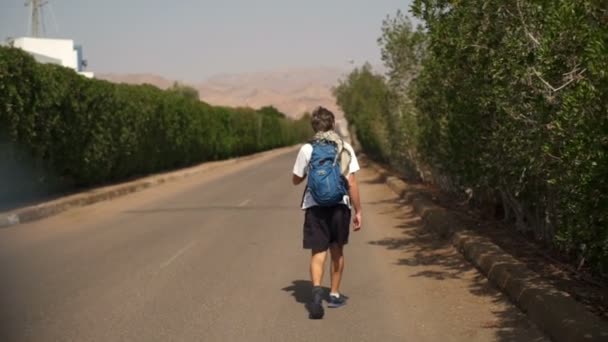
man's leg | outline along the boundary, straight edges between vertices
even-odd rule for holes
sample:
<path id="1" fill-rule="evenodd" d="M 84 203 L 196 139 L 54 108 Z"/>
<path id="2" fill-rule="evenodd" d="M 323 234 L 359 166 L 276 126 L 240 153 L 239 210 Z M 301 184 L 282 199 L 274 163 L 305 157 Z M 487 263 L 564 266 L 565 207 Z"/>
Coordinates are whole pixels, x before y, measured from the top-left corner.
<path id="1" fill-rule="evenodd" d="M 330 247 L 331 261 L 331 293 L 339 293 L 340 283 L 344 268 L 344 262 L 343 245 L 334 244 Z"/>
<path id="2" fill-rule="evenodd" d="M 312 301 L 309 307 L 310 319 L 321 319 L 324 315 L 322 303 L 324 296 L 324 291 L 321 285 L 324 269 L 325 260 L 328 252 L 325 250 L 318 251 L 313 249 L 311 257 L 310 270 L 311 281 L 313 286 L 312 293 Z"/>
<path id="3" fill-rule="evenodd" d="M 311 319 L 320 319 L 324 316 L 324 311 L 322 303 L 324 298 L 324 291 L 321 286 L 324 270 L 325 261 L 327 254 L 329 234 L 328 229 L 324 215 L 326 210 L 318 207 L 312 207 L 306 210 L 304 229 L 303 247 L 307 249 L 311 249 L 310 272 L 311 281 L 313 286 L 312 291 L 312 300 L 308 307 Z"/>
<path id="4" fill-rule="evenodd" d="M 327 307 L 336 308 L 346 304 L 346 298 L 340 295 L 340 287 L 345 263 L 344 252 L 344 245 L 348 243 L 349 230 L 350 226 L 350 210 L 347 206 L 339 205 L 334 210 L 332 220 L 332 241 L 330 245 L 331 261 L 331 266 L 330 270 L 331 274 L 331 289 Z"/>
<path id="5" fill-rule="evenodd" d="M 321 286 L 324 270 L 324 266 L 327 254 L 327 250 L 323 251 L 313 250 L 312 251 L 310 266 L 310 272 L 311 280 L 313 287 Z M 333 276 L 332 279 L 333 281 Z"/>

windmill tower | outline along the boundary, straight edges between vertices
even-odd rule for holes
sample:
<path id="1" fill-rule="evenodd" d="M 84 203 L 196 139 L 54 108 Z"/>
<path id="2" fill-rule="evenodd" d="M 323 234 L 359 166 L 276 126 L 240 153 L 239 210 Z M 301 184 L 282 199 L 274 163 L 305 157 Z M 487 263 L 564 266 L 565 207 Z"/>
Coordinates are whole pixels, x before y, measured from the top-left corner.
<path id="1" fill-rule="evenodd" d="M 83 58 L 82 49 L 81 45 L 75 45 L 72 39 L 51 38 L 47 37 L 45 15 L 44 11 L 47 7 L 55 25 L 56 32 L 59 33 L 59 29 L 55 19 L 52 5 L 49 0 L 25 0 L 24 5 L 31 8 L 30 27 L 30 36 L 26 37 L 12 38 L 8 40 L 8 45 L 21 49 L 31 54 L 35 60 L 41 63 L 48 63 L 57 64 L 69 68 L 86 77 L 92 78 L 95 74 L 85 71 L 87 63 Z"/>
<path id="2" fill-rule="evenodd" d="M 45 30 L 43 18 L 43 7 L 49 2 L 42 0 L 26 0 L 25 6 L 31 6 L 31 19 L 30 17 L 31 22 L 30 33 L 32 37 L 41 37 Z"/>

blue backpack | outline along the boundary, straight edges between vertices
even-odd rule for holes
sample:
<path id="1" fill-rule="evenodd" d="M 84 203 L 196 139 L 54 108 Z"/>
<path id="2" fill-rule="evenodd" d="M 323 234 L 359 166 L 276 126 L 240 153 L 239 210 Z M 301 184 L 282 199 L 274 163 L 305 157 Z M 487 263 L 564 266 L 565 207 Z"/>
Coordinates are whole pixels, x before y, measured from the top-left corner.
<path id="1" fill-rule="evenodd" d="M 312 141 L 313 150 L 309 165 L 309 172 L 307 186 L 316 203 L 321 206 L 333 206 L 339 204 L 347 193 L 347 186 L 344 178 L 341 174 L 337 148 L 335 143 L 322 140 Z"/>

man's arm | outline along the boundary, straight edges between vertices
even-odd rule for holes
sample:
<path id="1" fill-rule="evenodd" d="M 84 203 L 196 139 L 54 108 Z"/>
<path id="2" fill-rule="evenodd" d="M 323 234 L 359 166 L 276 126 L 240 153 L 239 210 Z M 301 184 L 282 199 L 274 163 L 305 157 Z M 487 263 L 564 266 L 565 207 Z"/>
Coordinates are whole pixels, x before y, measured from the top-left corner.
<path id="1" fill-rule="evenodd" d="M 298 185 L 303 182 L 306 177 L 307 176 L 302 177 L 296 176 L 298 175 L 293 174 L 292 181 L 293 185 Z"/>
<path id="2" fill-rule="evenodd" d="M 304 181 L 306 177 L 309 155 L 307 158 L 307 152 L 311 152 L 312 146 L 306 144 L 301 147 L 299 151 L 293 168 L 292 177 L 292 181 L 293 185 L 298 185 Z"/>
<path id="3" fill-rule="evenodd" d="M 352 173 L 348 176 L 349 188 L 349 192 L 350 198 L 355 210 L 355 216 L 353 219 L 354 230 L 357 231 L 361 229 L 362 223 L 362 209 L 358 185 L 356 178 L 354 173 Z"/>

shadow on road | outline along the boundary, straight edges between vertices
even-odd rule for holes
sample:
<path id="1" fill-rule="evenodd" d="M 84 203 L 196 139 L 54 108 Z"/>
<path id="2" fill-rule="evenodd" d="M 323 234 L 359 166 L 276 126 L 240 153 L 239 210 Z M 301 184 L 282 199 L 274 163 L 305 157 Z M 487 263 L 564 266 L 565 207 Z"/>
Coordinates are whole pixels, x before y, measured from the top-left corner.
<path id="1" fill-rule="evenodd" d="M 282 289 L 281 291 L 290 292 L 294 299 L 299 303 L 305 304 L 311 301 L 312 297 L 312 285 L 310 281 L 306 280 L 294 280 L 291 285 Z"/>
<path id="2" fill-rule="evenodd" d="M 309 305 L 312 299 L 312 285 L 310 281 L 306 280 L 294 280 L 291 285 L 282 289 L 282 291 L 289 292 L 293 296 L 297 303 L 303 304 L 309 315 L 310 311 Z M 323 287 L 325 293 L 328 294 L 330 289 L 326 287 Z"/>
<path id="3" fill-rule="evenodd" d="M 281 289 L 286 292 L 291 292 L 291 294 L 297 302 L 303 304 L 309 316 L 311 313 L 309 305 L 312 299 L 312 285 L 310 281 L 302 280 L 296 280 L 292 282 L 292 285 Z"/>
<path id="4" fill-rule="evenodd" d="M 505 296 L 490 285 L 485 277 L 481 274 L 456 251 L 448 240 L 442 239 L 424 227 L 422 220 L 414 215 L 412 208 L 399 199 L 393 199 L 391 209 L 381 213 L 397 219 L 398 224 L 390 228 L 399 230 L 403 237 L 387 237 L 383 239 L 369 242 L 369 244 L 386 248 L 390 250 L 401 251 L 408 254 L 407 258 L 403 257 L 388 261 L 395 264 L 410 268 L 414 271 L 410 276 L 431 278 L 437 281 L 450 281 L 459 280 L 468 283 L 468 291 L 476 296 L 490 297 L 492 304 L 503 304 L 506 300 Z M 509 304 L 494 306 L 501 309 L 493 311 L 493 315 L 479 325 L 479 329 L 497 329 L 496 341 L 544 341 L 544 337 L 530 337 L 535 335 L 530 333 L 530 324 L 526 316 L 519 311 L 515 306 Z M 385 205 L 387 201 L 382 201 Z M 470 275 L 475 272 L 474 276 Z"/>

